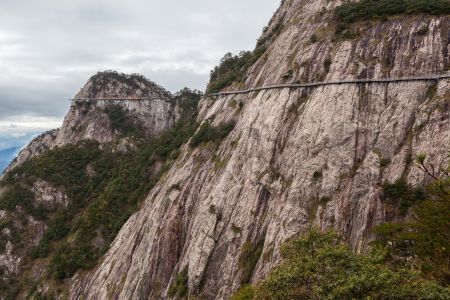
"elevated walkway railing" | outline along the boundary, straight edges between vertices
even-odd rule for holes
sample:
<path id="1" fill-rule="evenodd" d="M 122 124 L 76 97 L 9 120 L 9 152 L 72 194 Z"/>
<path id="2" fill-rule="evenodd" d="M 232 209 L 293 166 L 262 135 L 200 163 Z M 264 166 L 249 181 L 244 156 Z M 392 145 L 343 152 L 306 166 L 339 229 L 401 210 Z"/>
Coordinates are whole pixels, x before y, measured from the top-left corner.
<path id="1" fill-rule="evenodd" d="M 377 83 L 391 83 L 402 82 L 425 81 L 437 81 L 450 78 L 450 74 L 446 74 L 442 75 L 434 75 L 420 76 L 397 78 L 373 79 L 356 79 L 344 80 L 326 81 L 320 82 L 300 83 L 286 84 L 272 85 L 235 91 L 228 91 L 212 93 L 207 96 L 217 97 L 215 96 L 234 95 L 244 94 L 266 90 L 278 89 L 291 88 L 304 88 L 324 86 L 331 85 L 352 84 Z"/>
<path id="2" fill-rule="evenodd" d="M 173 99 L 168 97 L 166 98 L 162 97 L 148 98 L 134 98 L 122 97 L 118 97 L 116 98 L 72 98 L 67 100 L 76 102 L 91 101 L 140 101 L 145 100 L 149 101 L 154 100 L 164 100 L 168 101 Z"/>
<path id="3" fill-rule="evenodd" d="M 444 74 L 442 75 L 432 75 L 408 77 L 394 78 L 366 79 L 358 79 L 342 80 L 328 81 L 304 83 L 299 83 L 283 84 L 271 85 L 234 91 L 226 91 L 208 94 L 207 96 L 215 97 L 219 96 L 234 95 L 245 94 L 249 93 L 275 89 L 296 88 L 311 88 L 330 85 L 355 84 L 366 84 L 389 83 L 405 82 L 424 81 L 437 81 L 450 78 L 450 74 Z M 121 101 L 164 100 L 168 101 L 173 99 L 168 97 L 143 98 L 125 97 L 118 97 L 116 98 L 74 98 L 67 100 L 76 102 L 87 101 Z"/>

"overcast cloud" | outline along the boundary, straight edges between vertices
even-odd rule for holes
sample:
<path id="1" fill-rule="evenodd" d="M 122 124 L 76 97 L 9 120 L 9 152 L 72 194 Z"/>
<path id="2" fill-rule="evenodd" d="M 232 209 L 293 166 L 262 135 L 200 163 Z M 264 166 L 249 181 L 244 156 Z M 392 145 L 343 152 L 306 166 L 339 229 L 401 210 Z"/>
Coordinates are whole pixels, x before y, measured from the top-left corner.
<path id="1" fill-rule="evenodd" d="M 79 90 L 90 76 L 101 70 L 115 70 L 127 73 L 140 73 L 173 92 L 186 86 L 204 91 L 208 78 L 209 72 L 225 53 L 253 49 L 256 40 L 279 4 L 279 0 L 126 0 L 0 0 L 0 138 L 7 136 L 19 136 L 52 128 L 59 126 L 70 104 L 67 100 Z"/>

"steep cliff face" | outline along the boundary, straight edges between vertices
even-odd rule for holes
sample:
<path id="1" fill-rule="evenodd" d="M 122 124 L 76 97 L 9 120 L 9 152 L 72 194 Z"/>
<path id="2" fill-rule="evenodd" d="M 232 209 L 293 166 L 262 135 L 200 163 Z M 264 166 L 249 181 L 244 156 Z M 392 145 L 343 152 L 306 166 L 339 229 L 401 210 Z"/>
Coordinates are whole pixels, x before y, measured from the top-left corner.
<path id="1" fill-rule="evenodd" d="M 171 101 L 170 93 L 139 75 L 126 75 L 113 72 L 104 72 L 92 77 L 75 97 L 71 107 L 55 140 L 55 145 L 62 145 L 79 141 L 85 139 L 95 140 L 104 143 L 112 142 L 123 135 L 124 126 L 136 128 L 145 137 L 155 136 L 171 128 L 177 119 L 177 114 L 174 101 Z M 109 100 L 118 98 L 121 100 Z M 126 101 L 122 99 L 133 99 Z M 114 122 L 123 122 L 118 124 Z"/>
<path id="2" fill-rule="evenodd" d="M 70 294 L 73 299 L 159 299 L 176 295 L 178 283 L 186 285 L 190 295 L 201 295 L 209 299 L 227 299 L 242 283 L 259 281 L 280 259 L 279 247 L 282 242 L 314 224 L 321 228 L 337 228 L 356 251 L 362 251 L 372 238 L 372 229 L 377 223 L 392 217 L 387 212 L 381 196 L 381 185 L 386 181 L 392 182 L 403 176 L 412 184 L 422 183 L 426 177 L 411 165 L 411 157 L 419 153 L 428 153 L 431 162 L 438 165 L 446 163 L 450 141 L 450 80 L 435 82 L 410 82 L 379 84 L 353 84 L 324 86 L 316 88 L 270 90 L 245 95 L 204 98 L 200 105 L 199 121 L 208 120 L 214 126 L 234 120 L 237 126 L 219 146 L 209 143 L 196 147 L 185 145 L 178 160 L 148 196 L 140 211 L 131 216 L 96 270 L 74 276 Z M 292 0 L 283 2 L 263 36 L 270 40 L 267 50 L 248 71 L 244 83 L 231 86 L 229 90 L 278 83 L 364 78 L 383 78 L 442 73 L 448 69 L 449 33 L 450 19 L 446 17 L 410 16 L 393 17 L 383 21 L 360 22 L 351 26 L 352 38 L 335 34 L 336 24 L 332 11 L 341 1 L 320 0 L 316 1 Z M 250 267 L 241 261 L 249 254 L 256 263 Z M 275 37 L 271 32 L 281 26 L 282 30 Z"/>
<path id="3" fill-rule="evenodd" d="M 62 279 L 68 276 L 67 264 L 71 264 L 72 273 L 79 269 L 91 267 L 109 245 L 128 216 L 135 211 L 138 204 L 177 156 L 179 146 L 186 142 L 194 127 L 199 94 L 186 89 L 173 96 L 160 87 L 137 75 L 129 76 L 112 72 L 96 74 L 75 98 L 89 98 L 74 100 L 61 128 L 44 133 L 35 139 L 22 151 L 5 172 L 0 182 L 0 299 L 23 298 L 29 296 L 38 297 L 39 293 L 61 295 L 60 288 L 56 292 L 53 285 L 62 285 Z M 98 98 L 110 98 L 122 100 L 98 100 Z"/>
<path id="4" fill-rule="evenodd" d="M 13 169 L 14 167 L 22 164 L 29 159 L 34 156 L 47 152 L 53 145 L 55 140 L 58 133 L 58 129 L 55 129 L 44 133 L 35 138 L 31 143 L 24 148 L 5 170 L 4 173 L 6 173 Z"/>
<path id="5" fill-rule="evenodd" d="M 53 146 L 59 146 L 71 143 L 75 143 L 81 140 L 93 140 L 103 143 L 108 143 L 119 140 L 125 134 L 124 130 L 135 130 L 145 137 L 155 136 L 171 128 L 177 118 L 175 103 L 167 99 L 153 99 L 149 100 L 116 100 L 74 101 L 55 139 Z M 115 125 L 114 114 L 117 114 L 120 124 Z"/>
<path id="6" fill-rule="evenodd" d="M 133 131 L 133 135 L 147 138 L 156 136 L 172 127 L 179 117 L 179 108 L 168 91 L 139 75 L 128 75 L 110 71 L 99 73 L 89 79 L 85 85 L 75 96 L 68 113 L 65 118 L 61 128 L 44 133 L 35 139 L 25 148 L 5 171 L 5 173 L 34 156 L 44 153 L 48 150 L 53 148 L 76 143 L 83 140 L 93 140 L 102 143 L 120 142 L 123 137 Z"/>

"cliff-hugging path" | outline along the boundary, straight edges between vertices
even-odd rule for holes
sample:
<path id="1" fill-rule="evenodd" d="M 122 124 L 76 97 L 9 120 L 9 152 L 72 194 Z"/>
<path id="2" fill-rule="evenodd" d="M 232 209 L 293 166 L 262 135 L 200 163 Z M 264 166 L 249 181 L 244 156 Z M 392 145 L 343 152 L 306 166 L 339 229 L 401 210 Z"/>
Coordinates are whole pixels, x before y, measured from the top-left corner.
<path id="1" fill-rule="evenodd" d="M 279 89 L 288 88 L 295 88 L 314 87 L 330 85 L 350 84 L 373 83 L 390 83 L 401 82 L 424 81 L 438 81 L 444 79 L 450 78 L 450 74 L 445 74 L 443 75 L 431 75 L 410 77 L 396 78 L 372 79 L 358 79 L 344 80 L 328 81 L 305 83 L 299 83 L 287 84 L 273 85 L 254 88 L 243 90 L 233 91 L 229 91 L 214 93 L 209 94 L 208 96 L 213 96 L 234 95 L 243 94 L 265 90 Z"/>
<path id="2" fill-rule="evenodd" d="M 438 80 L 450 78 L 450 74 L 446 74 L 442 75 L 434 75 L 420 76 L 397 78 L 371 79 L 358 79 L 342 80 L 328 81 L 304 83 L 282 84 L 276 85 L 272 85 L 248 89 L 244 90 L 230 91 L 212 93 L 208 95 L 214 97 L 216 96 L 244 94 L 254 92 L 265 90 L 279 89 L 288 88 L 295 88 L 314 87 L 330 85 L 351 84 L 374 83 L 390 83 L 401 82 L 424 81 L 438 81 Z M 170 98 L 160 98 L 162 97 L 154 98 L 130 98 L 125 97 L 121 98 L 77 98 L 69 99 L 69 101 L 103 101 L 108 100 L 112 101 L 123 100 L 170 100 Z"/>

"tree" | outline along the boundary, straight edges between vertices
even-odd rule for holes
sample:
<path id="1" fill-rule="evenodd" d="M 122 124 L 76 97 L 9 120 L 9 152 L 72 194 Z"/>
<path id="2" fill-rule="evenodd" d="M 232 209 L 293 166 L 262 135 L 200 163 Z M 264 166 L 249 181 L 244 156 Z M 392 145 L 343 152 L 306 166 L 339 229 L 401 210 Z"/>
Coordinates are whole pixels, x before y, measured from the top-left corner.
<path id="1" fill-rule="evenodd" d="M 412 258 L 411 263 L 412 267 L 419 269 L 431 278 L 433 278 L 446 285 L 450 284 L 450 185 L 449 166 L 445 167 L 437 166 L 427 161 L 427 156 L 423 154 L 416 155 L 416 166 L 423 171 L 432 182 L 423 188 L 425 192 L 423 199 L 419 201 L 412 207 L 411 212 L 412 217 L 410 221 L 402 224 L 390 223 L 385 223 L 378 226 L 375 230 L 379 237 L 382 244 L 389 245 L 391 256 L 397 260 L 401 259 L 404 260 Z M 397 195 L 398 199 L 403 195 Z"/>
<path id="2" fill-rule="evenodd" d="M 314 229 L 309 232 L 291 240 L 283 245 L 281 251 L 283 259 L 280 265 L 271 272 L 263 282 L 253 288 L 253 293 L 245 286 L 245 299 L 281 299 L 285 300 L 294 299 L 448 299 L 449 290 L 432 281 L 428 281 L 422 278 L 419 273 L 403 267 L 392 267 L 386 264 L 386 251 L 382 248 L 376 248 L 367 254 L 356 254 L 351 251 L 348 246 L 341 242 L 339 235 L 332 231 L 321 233 Z"/>

